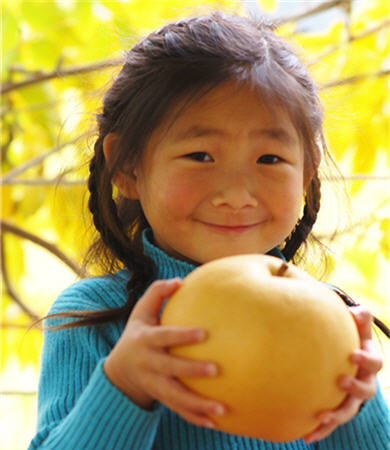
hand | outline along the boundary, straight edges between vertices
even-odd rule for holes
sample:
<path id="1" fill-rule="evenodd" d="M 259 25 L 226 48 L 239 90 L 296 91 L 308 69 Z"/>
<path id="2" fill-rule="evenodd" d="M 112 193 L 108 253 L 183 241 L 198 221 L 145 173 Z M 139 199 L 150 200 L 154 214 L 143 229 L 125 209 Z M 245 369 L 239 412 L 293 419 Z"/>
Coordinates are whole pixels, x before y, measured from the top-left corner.
<path id="1" fill-rule="evenodd" d="M 150 409 L 154 400 L 160 401 L 188 421 L 196 425 L 212 427 L 216 424 L 207 415 L 222 413 L 224 407 L 216 402 L 198 395 L 183 385 L 176 377 L 209 376 L 217 375 L 217 366 L 209 362 L 185 359 L 169 354 L 168 348 L 172 346 L 197 343 L 205 338 L 205 332 L 198 328 L 163 326 L 159 325 L 159 312 L 164 299 L 172 295 L 182 283 L 180 277 L 169 280 L 160 280 L 153 283 L 138 301 L 131 314 L 122 335 L 104 363 L 104 371 L 111 382 L 141 408 Z"/>
<path id="2" fill-rule="evenodd" d="M 343 375 L 339 378 L 338 383 L 341 389 L 348 393 L 348 395 L 339 407 L 334 410 L 321 412 L 318 417 L 322 422 L 315 430 L 304 437 L 305 442 L 308 443 L 326 438 L 329 435 L 339 426 L 344 424 L 351 420 L 359 411 L 364 402 L 374 397 L 376 392 L 376 375 L 383 366 L 383 361 L 380 355 L 377 351 L 372 340 L 372 316 L 370 312 L 366 307 L 360 306 L 353 306 L 350 310 L 356 322 L 360 336 L 361 348 L 353 352 L 350 356 L 350 361 L 358 365 L 358 371 L 355 377 Z"/>

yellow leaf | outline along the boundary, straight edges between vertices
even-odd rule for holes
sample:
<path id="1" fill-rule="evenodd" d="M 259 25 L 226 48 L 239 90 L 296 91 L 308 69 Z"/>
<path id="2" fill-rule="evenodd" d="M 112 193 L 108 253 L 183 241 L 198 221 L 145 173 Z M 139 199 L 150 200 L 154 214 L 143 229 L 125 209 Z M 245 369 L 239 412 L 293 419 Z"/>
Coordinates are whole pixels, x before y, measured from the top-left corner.
<path id="1" fill-rule="evenodd" d="M 370 282 L 374 282 L 376 278 L 378 271 L 378 260 L 377 253 L 371 250 L 367 249 L 359 248 L 357 246 L 347 250 L 345 253 L 346 257 L 354 262 L 354 266 L 359 270 L 363 281 Z"/>
<path id="2" fill-rule="evenodd" d="M 387 260 L 390 260 L 390 218 L 383 218 L 380 222 L 380 230 L 382 234 L 382 235 L 380 243 L 380 248 L 383 255 Z"/>
<path id="3" fill-rule="evenodd" d="M 6 267 L 10 281 L 13 283 L 17 283 L 20 279 L 20 278 L 24 273 L 25 269 L 25 265 L 23 243 L 23 239 L 9 232 L 4 232 L 4 255 Z"/>
<path id="4" fill-rule="evenodd" d="M 275 11 L 277 6 L 277 2 L 274 0 L 259 0 L 259 2 L 261 5 L 264 11 L 269 12 L 273 12 Z"/>
<path id="5" fill-rule="evenodd" d="M 1 217 L 6 219 L 9 218 L 14 211 L 15 209 L 15 202 L 13 201 L 12 194 L 12 186 L 6 186 L 2 185 L 0 190 L 1 206 Z"/>

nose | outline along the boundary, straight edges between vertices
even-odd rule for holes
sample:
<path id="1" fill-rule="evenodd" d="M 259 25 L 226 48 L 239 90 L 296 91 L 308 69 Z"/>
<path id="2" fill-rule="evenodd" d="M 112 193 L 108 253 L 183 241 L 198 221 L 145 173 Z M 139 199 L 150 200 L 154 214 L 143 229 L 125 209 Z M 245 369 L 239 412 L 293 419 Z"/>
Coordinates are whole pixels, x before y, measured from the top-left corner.
<path id="1" fill-rule="evenodd" d="M 214 207 L 225 207 L 237 211 L 247 207 L 254 207 L 258 206 L 258 201 L 251 188 L 249 179 L 244 176 L 240 177 L 236 176 L 237 177 L 228 177 L 223 183 L 218 186 L 216 191 L 213 196 L 211 202 Z"/>

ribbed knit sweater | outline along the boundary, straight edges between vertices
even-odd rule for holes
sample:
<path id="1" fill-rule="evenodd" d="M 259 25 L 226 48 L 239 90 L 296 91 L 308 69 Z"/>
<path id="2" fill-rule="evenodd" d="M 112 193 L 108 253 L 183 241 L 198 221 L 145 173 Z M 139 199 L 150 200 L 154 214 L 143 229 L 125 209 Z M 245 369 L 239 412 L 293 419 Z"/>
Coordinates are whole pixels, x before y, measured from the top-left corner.
<path id="1" fill-rule="evenodd" d="M 152 410 L 142 410 L 107 380 L 102 367 L 105 359 L 120 337 L 125 325 L 124 321 L 99 326 L 74 328 L 57 331 L 45 331 L 38 400 L 39 407 L 37 433 L 30 445 L 30 449 L 76 450 L 80 449 L 103 450 L 146 450 L 150 449 L 169 450 L 299 450 L 309 449 L 324 450 L 390 450 L 390 425 L 389 410 L 379 388 L 375 397 L 366 403 L 360 412 L 348 423 L 338 428 L 326 439 L 309 445 L 302 440 L 281 444 L 247 438 L 193 425 L 186 421 L 163 405 L 157 402 Z M 85 279 L 77 282 L 65 290 L 53 304 L 50 313 L 78 310 L 94 310 L 122 306 L 126 300 L 126 283 L 129 277 L 127 269 L 113 275 Z M 170 257 L 153 245 L 144 233 L 144 252 L 154 260 L 158 270 L 156 279 L 167 279 L 178 276 L 184 277 L 196 267 Z M 272 254 L 278 255 L 277 248 Z"/>

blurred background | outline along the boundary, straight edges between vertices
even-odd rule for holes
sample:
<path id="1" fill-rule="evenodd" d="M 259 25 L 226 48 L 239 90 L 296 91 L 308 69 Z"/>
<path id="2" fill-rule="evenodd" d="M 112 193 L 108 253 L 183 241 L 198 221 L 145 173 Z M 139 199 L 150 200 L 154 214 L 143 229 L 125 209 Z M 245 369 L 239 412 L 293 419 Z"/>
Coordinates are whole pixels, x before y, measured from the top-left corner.
<path id="1" fill-rule="evenodd" d="M 87 274 L 82 268 L 82 257 L 91 238 L 90 218 L 86 209 L 87 194 L 85 185 L 89 158 L 94 141 L 94 116 L 99 111 L 101 97 L 118 70 L 123 51 L 129 48 L 140 38 L 169 21 L 219 8 L 278 21 L 277 32 L 294 45 L 317 83 L 325 110 L 325 133 L 329 148 L 344 177 L 342 182 L 336 171 L 323 178 L 322 208 L 315 229 L 316 235 L 327 245 L 326 264 L 319 267 L 312 251 L 304 268 L 317 277 L 341 287 L 390 326 L 390 90 L 390 3 L 386 0 L 283 1 L 271 0 L 229 0 L 224 1 L 168 0 L 70 0 L 46 1 L 4 0 L 2 4 L 1 143 L 1 257 L 2 280 L 0 329 L 1 337 L 0 384 L 0 432 L 2 449 L 19 450 L 27 447 L 35 432 L 38 382 L 42 334 L 40 328 L 29 328 L 34 321 L 45 314 L 57 295 L 67 286 Z M 375 332 L 378 348 L 386 361 L 379 377 L 384 394 L 390 403 L 390 342 Z"/>

